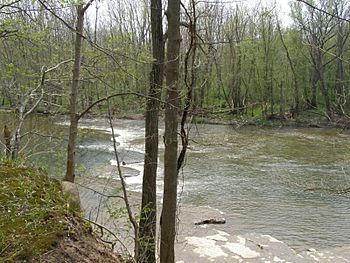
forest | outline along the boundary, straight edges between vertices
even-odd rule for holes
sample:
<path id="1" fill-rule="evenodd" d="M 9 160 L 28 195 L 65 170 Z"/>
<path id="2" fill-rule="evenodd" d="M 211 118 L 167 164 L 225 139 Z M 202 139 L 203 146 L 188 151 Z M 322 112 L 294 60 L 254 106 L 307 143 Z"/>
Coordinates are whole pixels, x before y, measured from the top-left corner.
<path id="1" fill-rule="evenodd" d="M 276 121 L 278 127 L 289 121 L 296 123 L 303 119 L 308 127 L 320 127 L 320 123 L 336 127 L 348 127 L 350 108 L 349 98 L 350 56 L 349 40 L 350 30 L 350 2 L 345 0 L 293 0 L 289 2 L 290 12 L 288 19 L 282 15 L 280 7 L 276 2 L 262 2 L 252 5 L 249 1 L 153 0 L 7 0 L 0 4 L 0 105 L 3 133 L 1 144 L 1 171 L 16 169 L 10 165 L 26 163 L 26 150 L 32 155 L 42 155 L 47 150 L 62 154 L 62 144 L 66 149 L 65 165 L 55 163 L 64 175 L 62 189 L 74 196 L 82 182 L 80 166 L 82 158 L 79 148 L 94 146 L 97 135 L 85 131 L 78 125 L 87 124 L 87 130 L 103 118 L 105 127 L 95 129 L 108 131 L 110 150 L 106 150 L 111 156 L 120 186 L 117 197 L 124 200 L 125 207 L 109 213 L 111 217 L 124 213 L 131 233 L 132 247 L 125 246 L 129 262 L 152 262 L 171 263 L 176 262 L 175 248 L 178 231 L 179 187 L 188 159 L 188 152 L 201 155 L 206 151 L 201 149 L 195 152 L 197 141 L 192 138 L 192 123 L 204 122 L 261 124 L 267 121 Z M 314 182 L 296 176 L 286 179 L 274 174 L 267 178 L 296 191 L 349 194 L 348 179 L 341 183 L 340 168 L 346 178 L 347 172 L 345 135 L 337 131 L 314 131 L 314 137 L 302 130 L 291 130 L 284 145 L 291 147 L 275 159 L 289 167 L 299 153 L 298 165 L 308 159 L 312 165 L 303 167 L 309 171 Z M 244 131 L 252 138 L 243 138 L 237 133 L 220 128 L 215 137 L 208 126 L 201 146 L 216 149 L 219 157 L 228 149 L 214 148 L 232 144 L 230 151 L 243 149 L 247 152 L 245 141 L 249 141 L 256 153 L 256 158 L 268 158 L 276 153 L 271 150 L 283 135 L 274 130 L 270 135 L 249 130 Z M 136 156 L 125 162 L 121 148 L 124 134 L 117 131 L 123 125 L 145 132 L 142 142 L 142 179 L 139 208 L 133 208 L 134 197 L 129 192 L 127 165 L 132 164 L 140 153 L 130 146 L 128 151 Z M 33 115 L 56 120 L 47 126 L 67 125 L 66 135 L 46 135 L 26 126 Z M 307 142 L 325 137 L 319 144 L 335 152 L 333 156 L 316 158 L 297 151 L 293 136 L 303 137 L 296 143 L 301 150 L 318 152 Z M 246 259 L 265 253 L 239 254 L 234 248 L 244 243 L 229 243 L 223 232 L 218 231 L 219 239 L 227 241 L 226 248 Z M 322 173 L 338 172 L 333 182 L 314 176 L 314 171 L 320 167 Z M 96 228 L 112 233 L 111 229 L 98 223 L 101 200 L 95 221 L 84 218 Z M 226 219 L 208 218 L 194 224 L 226 224 Z M 29 134 L 49 141 L 44 147 L 30 140 Z M 120 117 L 132 119 L 138 115 L 145 124 L 118 121 Z M 162 164 L 162 195 L 158 194 L 160 164 Z M 104 197 L 109 197 L 87 184 L 84 188 Z M 260 244 L 266 235 L 253 239 L 261 250 Z M 46 155 L 46 167 L 56 160 Z M 267 151 L 259 156 L 260 145 Z M 199 240 L 186 237 L 186 242 L 195 242 Z M 115 243 L 105 240 L 101 240 L 115 248 Z M 268 168 L 260 166 L 259 171 L 263 174 Z M 89 146 L 82 143 L 89 135 Z M 294 172 L 295 167 L 286 169 L 287 173 Z M 231 151 L 221 159 L 231 158 Z M 223 142 L 216 142 L 221 133 Z M 0 243 L 0 251 L 7 249 Z M 20 252 L 14 251 L 10 259 Z M 90 167 L 88 159 L 84 164 Z M 234 169 L 240 169 L 241 162 Z M 132 134 L 131 129 L 124 129 Z"/>
<path id="2" fill-rule="evenodd" d="M 237 116 L 262 116 L 266 118 L 295 118 L 299 113 L 310 109 L 331 119 L 337 116 L 346 116 L 349 109 L 348 102 L 349 50 L 348 46 L 349 24 L 346 17 L 350 6 L 346 0 L 320 0 L 313 3 L 323 12 L 297 1 L 290 1 L 292 23 L 285 25 L 278 15 L 278 7 L 273 4 L 250 6 L 243 3 L 229 4 L 206 1 L 184 4 L 181 11 L 180 87 L 182 104 L 184 103 L 187 86 L 191 86 L 193 100 L 191 112 L 195 115 L 228 113 Z M 36 111 L 51 113 L 67 113 L 69 108 L 69 93 L 74 37 L 72 30 L 75 24 L 76 14 L 73 6 L 65 1 L 11 1 L 1 6 L 1 108 L 20 108 L 29 96 L 28 107 L 41 97 L 41 88 L 36 89 L 46 69 L 57 66 L 44 79 L 42 100 Z M 88 10 L 84 26 L 84 40 L 82 50 L 81 84 L 77 106 L 82 109 L 104 96 L 119 93 L 134 93 L 139 95 L 124 95 L 113 99 L 113 110 L 117 112 L 126 111 L 143 112 L 146 103 L 143 96 L 147 94 L 152 58 L 151 49 L 150 12 L 147 1 L 111 1 L 99 2 Z"/>

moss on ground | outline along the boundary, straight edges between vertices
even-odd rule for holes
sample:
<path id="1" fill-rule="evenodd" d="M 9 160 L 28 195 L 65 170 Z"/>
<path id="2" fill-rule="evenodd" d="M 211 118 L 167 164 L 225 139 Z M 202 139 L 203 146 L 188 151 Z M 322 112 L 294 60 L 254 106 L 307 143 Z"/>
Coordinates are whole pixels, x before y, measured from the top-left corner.
<path id="1" fill-rule="evenodd" d="M 0 262 L 30 259 L 49 250 L 51 247 L 55 246 L 67 231 L 67 218 L 72 212 L 67 204 L 67 198 L 61 193 L 61 187 L 59 182 L 48 177 L 45 173 L 38 169 L 25 167 L 4 161 L 0 161 Z"/>

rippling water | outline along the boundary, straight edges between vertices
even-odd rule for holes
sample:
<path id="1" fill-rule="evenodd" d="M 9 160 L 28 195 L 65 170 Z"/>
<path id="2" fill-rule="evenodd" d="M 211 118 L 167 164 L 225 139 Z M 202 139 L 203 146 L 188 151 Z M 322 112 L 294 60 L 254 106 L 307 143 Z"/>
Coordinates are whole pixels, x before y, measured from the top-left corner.
<path id="1" fill-rule="evenodd" d="M 334 129 L 304 129 L 258 130 L 254 128 L 235 130 L 227 126 L 215 126 L 205 125 L 198 128 L 198 143 L 189 154 L 186 168 L 183 200 L 187 202 L 216 207 L 225 212 L 229 218 L 228 225 L 232 231 L 240 233 L 255 232 L 272 235 L 297 249 L 304 249 L 308 247 L 321 247 L 338 246 L 349 243 L 350 227 L 350 209 L 349 196 L 340 195 L 323 191 L 304 191 L 310 188 L 321 188 L 340 189 L 350 185 L 349 146 L 349 135 Z"/>
<path id="2" fill-rule="evenodd" d="M 199 125 L 192 128 L 192 142 L 187 156 L 186 165 L 180 177 L 181 201 L 200 206 L 210 206 L 224 212 L 227 220 L 227 231 L 233 234 L 246 233 L 256 233 L 269 234 L 285 242 L 297 250 L 308 248 L 325 248 L 350 244 L 350 194 L 342 195 L 327 191 L 304 191 L 311 188 L 341 189 L 350 186 L 350 136 L 348 132 L 332 129 L 267 129 L 247 128 L 236 130 L 229 126 L 211 125 Z M 83 120 L 81 127 L 77 153 L 79 164 L 78 171 L 83 175 L 85 170 L 79 167 L 90 168 L 94 166 L 109 163 L 113 158 L 111 138 L 108 122 L 102 119 Z M 121 160 L 129 167 L 142 171 L 144 125 L 143 121 L 115 120 L 118 145 Z M 27 126 L 31 129 L 35 128 L 50 132 L 58 132 L 65 137 L 67 121 L 60 119 L 35 118 Z M 141 176 L 127 179 L 131 189 L 140 190 Z M 50 158 L 64 159 L 65 145 L 64 140 L 60 145 L 61 156 L 51 155 Z M 161 194 L 162 168 L 159 167 L 159 192 Z M 51 161 L 49 165 L 60 164 L 64 166 L 64 162 Z M 9 120 L 0 115 L 0 119 L 4 122 Z M 163 161 L 161 148 L 160 164 Z M 159 146 L 163 147 L 162 140 Z"/>

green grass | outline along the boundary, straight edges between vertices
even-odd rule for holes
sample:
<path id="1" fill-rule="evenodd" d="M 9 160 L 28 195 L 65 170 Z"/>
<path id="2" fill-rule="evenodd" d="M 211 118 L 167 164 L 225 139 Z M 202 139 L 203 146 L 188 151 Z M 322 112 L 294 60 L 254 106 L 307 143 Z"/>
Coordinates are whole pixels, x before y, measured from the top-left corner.
<path id="1" fill-rule="evenodd" d="M 39 254 L 46 252 L 57 243 L 67 230 L 66 222 L 67 217 L 71 212 L 67 202 L 67 198 L 62 194 L 60 184 L 58 181 L 51 179 L 42 171 L 32 168 L 25 167 L 8 162 L 0 161 L 0 262 L 12 261 L 29 259 Z"/>

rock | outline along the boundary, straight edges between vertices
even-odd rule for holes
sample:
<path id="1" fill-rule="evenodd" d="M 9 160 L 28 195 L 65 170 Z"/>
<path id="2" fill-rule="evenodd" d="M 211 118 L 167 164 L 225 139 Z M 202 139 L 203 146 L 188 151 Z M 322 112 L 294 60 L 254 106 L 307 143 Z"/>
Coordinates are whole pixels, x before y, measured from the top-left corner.
<path id="1" fill-rule="evenodd" d="M 66 181 L 62 181 L 61 186 L 62 184 L 62 190 L 63 192 L 68 194 L 69 198 L 69 205 L 75 209 L 77 210 L 81 210 L 81 205 L 79 191 L 77 185 L 71 182 Z"/>

